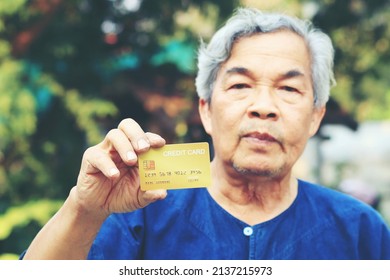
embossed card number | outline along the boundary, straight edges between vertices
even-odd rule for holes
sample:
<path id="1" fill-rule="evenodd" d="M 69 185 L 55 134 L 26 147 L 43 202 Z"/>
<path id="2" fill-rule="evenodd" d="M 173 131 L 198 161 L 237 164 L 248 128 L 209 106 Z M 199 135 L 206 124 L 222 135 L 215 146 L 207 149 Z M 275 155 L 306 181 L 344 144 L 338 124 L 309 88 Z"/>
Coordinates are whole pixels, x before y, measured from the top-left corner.
<path id="1" fill-rule="evenodd" d="M 211 183 L 210 168 L 210 160 L 209 145 L 205 142 L 199 143 L 170 144 L 158 149 L 151 149 L 146 153 L 139 155 L 138 162 L 139 166 L 140 184 L 142 190 L 165 189 L 175 189 L 192 188 L 209 187 Z"/>

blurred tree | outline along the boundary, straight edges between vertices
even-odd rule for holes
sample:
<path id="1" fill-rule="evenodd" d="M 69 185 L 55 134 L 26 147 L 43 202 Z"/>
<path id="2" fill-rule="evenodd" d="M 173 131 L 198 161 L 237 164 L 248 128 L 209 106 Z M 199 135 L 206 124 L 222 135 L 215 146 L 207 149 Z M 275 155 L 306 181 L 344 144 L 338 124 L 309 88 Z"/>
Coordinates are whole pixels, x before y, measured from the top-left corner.
<path id="1" fill-rule="evenodd" d="M 336 47 L 335 69 L 338 86 L 333 90 L 333 95 L 343 108 L 352 114 L 358 121 L 371 120 L 390 119 L 390 82 L 388 78 L 390 74 L 390 2 L 386 0 L 360 0 L 334 1 L 325 0 L 316 2 L 316 13 L 313 19 L 314 23 L 330 34 Z"/>

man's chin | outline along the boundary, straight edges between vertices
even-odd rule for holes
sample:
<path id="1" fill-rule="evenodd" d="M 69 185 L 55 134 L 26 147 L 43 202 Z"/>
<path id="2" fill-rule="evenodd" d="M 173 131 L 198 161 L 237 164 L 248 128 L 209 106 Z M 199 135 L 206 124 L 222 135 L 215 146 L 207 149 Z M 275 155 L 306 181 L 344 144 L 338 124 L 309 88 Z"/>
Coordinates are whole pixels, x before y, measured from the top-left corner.
<path id="1" fill-rule="evenodd" d="M 236 164 L 233 163 L 233 167 L 236 172 L 242 175 L 249 176 L 256 176 L 261 177 L 272 178 L 279 177 L 282 172 L 282 168 L 268 168 L 250 167 L 240 166 Z"/>

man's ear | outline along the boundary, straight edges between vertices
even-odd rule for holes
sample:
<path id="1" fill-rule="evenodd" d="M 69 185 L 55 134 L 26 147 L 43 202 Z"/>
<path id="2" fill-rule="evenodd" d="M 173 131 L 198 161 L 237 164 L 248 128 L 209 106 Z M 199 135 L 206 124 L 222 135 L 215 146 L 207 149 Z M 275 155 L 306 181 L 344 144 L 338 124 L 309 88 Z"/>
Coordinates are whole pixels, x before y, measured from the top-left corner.
<path id="1" fill-rule="evenodd" d="M 310 127 L 310 137 L 315 135 L 319 128 L 321 122 L 325 114 L 326 110 L 325 106 L 324 106 L 320 108 L 314 108 L 312 119 Z"/>
<path id="2" fill-rule="evenodd" d="M 204 128 L 207 133 L 207 134 L 211 135 L 212 130 L 211 119 L 211 111 L 210 105 L 208 101 L 204 99 L 199 99 L 199 107 L 198 105 L 199 113 L 200 117 Z"/>

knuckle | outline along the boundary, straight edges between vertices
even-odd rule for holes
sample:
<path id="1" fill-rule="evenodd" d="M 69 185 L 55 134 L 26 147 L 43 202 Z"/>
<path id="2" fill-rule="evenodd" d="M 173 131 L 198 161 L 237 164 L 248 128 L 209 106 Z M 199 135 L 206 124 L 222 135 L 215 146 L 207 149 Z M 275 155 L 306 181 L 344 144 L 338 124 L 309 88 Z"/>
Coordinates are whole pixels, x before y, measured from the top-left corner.
<path id="1" fill-rule="evenodd" d="M 112 137 L 112 135 L 116 134 L 117 130 L 118 129 L 111 129 L 111 131 L 110 129 L 106 135 L 106 138 L 108 138 Z"/>
<path id="2" fill-rule="evenodd" d="M 107 153 L 103 151 L 100 147 L 96 145 L 89 148 L 84 152 L 83 160 L 89 163 L 103 163 L 108 157 Z"/>
<path id="3" fill-rule="evenodd" d="M 97 162 L 97 159 L 100 157 L 101 153 L 101 149 L 96 146 L 92 146 L 85 150 L 84 155 L 83 153 L 82 161 L 87 163 L 89 164 L 93 162 Z"/>
<path id="4" fill-rule="evenodd" d="M 131 118 L 128 118 L 124 119 L 119 123 L 118 128 L 122 130 L 126 127 L 131 125 L 135 123 L 135 121 Z"/>
<path id="5" fill-rule="evenodd" d="M 93 156 L 92 155 L 96 153 L 97 146 L 96 148 L 96 146 L 92 146 L 92 147 L 87 148 L 84 153 L 83 157 L 85 158 L 89 158 Z"/>
<path id="6" fill-rule="evenodd" d="M 105 141 L 112 142 L 113 139 L 115 139 L 115 135 L 117 135 L 118 131 L 118 129 L 111 129 L 106 135 L 104 142 Z"/>

